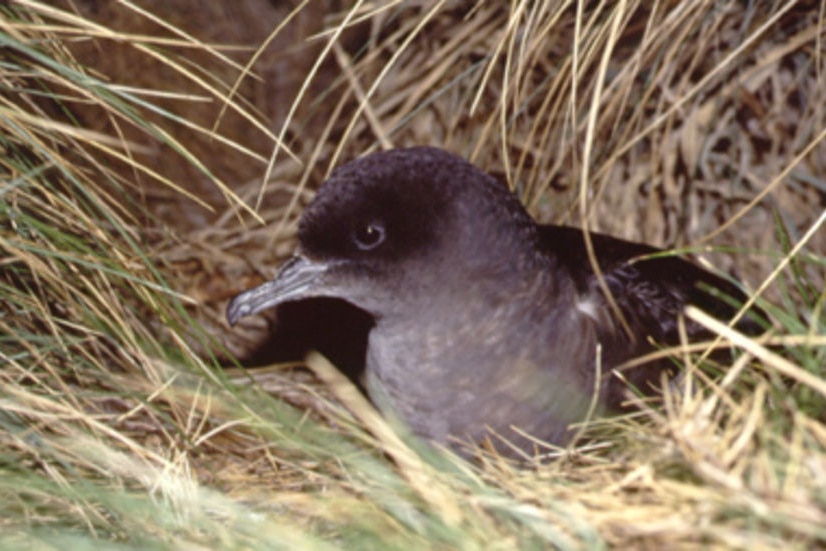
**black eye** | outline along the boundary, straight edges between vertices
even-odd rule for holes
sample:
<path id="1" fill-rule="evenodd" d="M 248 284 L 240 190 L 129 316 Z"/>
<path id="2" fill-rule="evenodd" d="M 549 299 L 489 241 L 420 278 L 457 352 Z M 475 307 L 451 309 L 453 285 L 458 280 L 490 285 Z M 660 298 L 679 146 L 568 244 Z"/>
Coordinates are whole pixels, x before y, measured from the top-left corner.
<path id="1" fill-rule="evenodd" d="M 384 225 L 380 222 L 376 221 L 371 222 L 357 226 L 353 233 L 353 239 L 360 250 L 370 250 L 378 246 L 384 241 L 385 235 Z"/>

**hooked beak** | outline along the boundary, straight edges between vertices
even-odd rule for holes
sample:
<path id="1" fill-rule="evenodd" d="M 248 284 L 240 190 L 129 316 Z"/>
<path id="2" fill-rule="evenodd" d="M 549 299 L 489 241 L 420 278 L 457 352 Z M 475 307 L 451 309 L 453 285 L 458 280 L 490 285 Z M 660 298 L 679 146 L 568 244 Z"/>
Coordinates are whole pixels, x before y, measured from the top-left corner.
<path id="1" fill-rule="evenodd" d="M 314 261 L 300 255 L 296 255 L 283 265 L 279 273 L 274 279 L 254 288 L 241 293 L 234 297 L 227 309 L 227 319 L 230 325 L 235 325 L 240 318 L 255 314 L 281 303 L 318 296 L 317 290 L 320 286 L 322 277 L 329 267 L 326 263 Z"/>

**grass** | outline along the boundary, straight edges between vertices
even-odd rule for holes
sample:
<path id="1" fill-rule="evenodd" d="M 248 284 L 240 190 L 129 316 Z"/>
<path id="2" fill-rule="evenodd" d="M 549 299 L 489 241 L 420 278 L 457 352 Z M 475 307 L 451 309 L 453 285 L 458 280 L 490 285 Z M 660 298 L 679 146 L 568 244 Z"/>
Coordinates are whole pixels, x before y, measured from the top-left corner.
<path id="1" fill-rule="evenodd" d="M 0 67 L 0 250 L 0 378 L 0 545 L 4 548 L 397 548 L 820 547 L 826 542 L 826 429 L 824 389 L 826 235 L 824 221 L 822 9 L 790 1 L 757 7 L 740 3 L 601 3 L 579 8 L 521 1 L 509 6 L 364 4 L 333 14 L 303 3 L 287 14 L 263 2 L 250 16 L 242 7 L 189 9 L 125 2 L 102 5 L 10 2 L 0 17 L 4 59 Z M 594 420 L 586 429 L 589 438 L 552 459 L 519 466 L 486 454 L 475 465 L 421 447 L 385 422 L 336 370 L 318 356 L 308 360 L 311 372 L 279 366 L 249 371 L 225 368 L 267 334 L 261 320 L 229 333 L 222 312 L 229 296 L 267 276 L 292 248 L 296 216 L 314 186 L 334 164 L 364 151 L 416 143 L 438 145 L 466 156 L 509 183 L 541 220 L 564 221 L 664 246 L 690 248 L 722 270 L 737 272 L 775 322 L 768 336 L 750 339 L 723 327 L 711 327 L 739 352 L 711 377 L 699 345 L 672 351 L 686 367 L 685 387 L 620 418 Z"/>

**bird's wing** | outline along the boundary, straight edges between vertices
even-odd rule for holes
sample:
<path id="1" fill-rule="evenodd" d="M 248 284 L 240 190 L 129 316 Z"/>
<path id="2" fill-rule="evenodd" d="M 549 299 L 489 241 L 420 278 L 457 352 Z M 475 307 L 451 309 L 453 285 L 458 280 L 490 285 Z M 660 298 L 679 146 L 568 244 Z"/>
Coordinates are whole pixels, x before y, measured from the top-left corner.
<path id="1" fill-rule="evenodd" d="M 652 350 L 651 338 L 661 345 L 677 345 L 680 341 L 680 317 L 686 305 L 695 305 L 726 323 L 734 316 L 747 297 L 736 285 L 676 256 L 663 255 L 663 251 L 646 245 L 629 242 L 601 234 L 591 234 L 595 254 L 606 285 L 622 313 L 626 326 L 621 322 L 606 299 L 594 270 L 588 258 L 581 229 L 556 226 L 541 226 L 540 232 L 547 254 L 569 273 L 578 290 L 577 307 L 593 321 L 598 339 L 602 346 L 602 366 L 610 371 L 623 362 Z M 603 400 L 609 409 L 621 409 L 625 399 L 627 384 L 645 393 L 658 386 L 662 371 L 673 366 L 668 360 L 638 366 L 623 373 L 624 383 L 614 377 L 608 378 Z M 753 307 L 737 325 L 738 329 L 749 334 L 759 334 L 765 325 L 765 315 L 758 307 Z M 705 328 L 686 318 L 683 324 L 688 338 L 697 341 L 711 336 Z"/>
<path id="2" fill-rule="evenodd" d="M 686 260 L 665 254 L 660 249 L 596 233 L 590 233 L 594 251 L 606 284 L 634 334 L 655 339 L 664 344 L 676 344 L 678 340 L 678 319 L 687 304 L 695 305 L 722 321 L 731 320 L 747 297 L 736 285 Z M 585 306 L 600 310 L 602 322 L 601 332 L 616 331 L 616 317 L 605 313 L 610 311 L 591 263 L 588 258 L 582 233 L 579 228 L 560 226 L 541 226 L 540 233 L 548 251 L 571 275 L 583 300 L 592 304 Z M 763 325 L 759 320 L 766 316 L 758 309 L 754 307 L 738 325 L 740 330 L 750 334 L 761 333 Z M 698 324 L 687 323 L 688 337 L 704 333 Z"/>

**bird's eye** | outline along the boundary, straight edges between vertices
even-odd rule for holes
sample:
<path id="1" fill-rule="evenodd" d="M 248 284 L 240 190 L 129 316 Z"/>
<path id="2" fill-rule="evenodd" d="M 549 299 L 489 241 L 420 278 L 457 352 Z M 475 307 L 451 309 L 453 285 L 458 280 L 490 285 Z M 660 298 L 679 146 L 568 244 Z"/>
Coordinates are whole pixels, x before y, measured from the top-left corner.
<path id="1" fill-rule="evenodd" d="M 373 221 L 356 227 L 353 234 L 353 239 L 359 249 L 367 251 L 373 249 L 381 244 L 385 238 L 385 229 L 383 223 L 376 221 Z"/>

